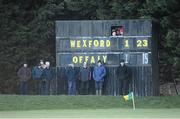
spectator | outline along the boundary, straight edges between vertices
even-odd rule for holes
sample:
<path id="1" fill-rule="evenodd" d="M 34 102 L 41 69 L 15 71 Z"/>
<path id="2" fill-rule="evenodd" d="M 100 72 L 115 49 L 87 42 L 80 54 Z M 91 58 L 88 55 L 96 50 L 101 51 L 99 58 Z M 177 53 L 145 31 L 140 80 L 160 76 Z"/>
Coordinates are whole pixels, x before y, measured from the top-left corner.
<path id="1" fill-rule="evenodd" d="M 45 64 L 45 69 L 43 70 L 42 77 L 43 77 L 42 82 L 42 89 L 41 87 L 42 91 L 42 94 L 45 95 L 49 95 L 50 93 L 50 85 L 53 78 L 53 74 L 52 70 L 50 66 L 50 62 L 47 61 Z"/>
<path id="2" fill-rule="evenodd" d="M 120 36 L 121 35 L 119 30 L 117 30 L 116 33 L 117 36 Z"/>
<path id="3" fill-rule="evenodd" d="M 99 59 L 97 66 L 94 67 L 93 74 L 93 78 L 95 81 L 96 95 L 102 95 L 102 87 L 104 79 L 104 77 L 106 74 L 106 70 L 104 66 Z"/>
<path id="4" fill-rule="evenodd" d="M 74 64 L 69 64 L 66 70 L 66 74 L 68 81 L 68 95 L 75 95 L 76 93 L 76 83 L 77 73 L 74 67 Z"/>
<path id="5" fill-rule="evenodd" d="M 46 67 L 46 65 L 45 65 L 43 60 L 40 60 L 40 66 L 45 69 Z"/>
<path id="6" fill-rule="evenodd" d="M 41 85 L 42 81 L 41 83 L 42 79 L 43 68 L 40 63 L 39 65 L 34 67 L 32 71 L 32 74 L 35 85 L 35 90 L 36 94 L 41 94 Z"/>
<path id="7" fill-rule="evenodd" d="M 118 76 L 118 80 L 117 84 L 119 88 L 119 91 L 120 95 L 127 95 L 128 94 L 129 86 L 129 82 L 130 74 L 129 69 L 125 64 L 124 60 L 122 59 L 120 62 L 120 66 L 118 68 L 117 72 Z"/>
<path id="8" fill-rule="evenodd" d="M 20 94 L 22 95 L 26 95 L 27 93 L 27 89 L 28 91 L 27 87 L 28 89 L 27 82 L 31 77 L 31 72 L 29 68 L 28 68 L 26 63 L 24 63 L 22 67 L 18 70 L 17 74 L 20 79 Z"/>
<path id="9" fill-rule="evenodd" d="M 116 36 L 117 35 L 115 29 L 113 29 L 112 32 L 112 36 Z"/>
<path id="10" fill-rule="evenodd" d="M 124 27 L 121 27 L 117 30 L 121 33 L 119 34 L 122 35 L 124 34 Z"/>
<path id="11" fill-rule="evenodd" d="M 85 62 L 84 61 L 83 66 L 84 67 L 80 68 L 80 79 L 81 83 L 80 81 L 81 85 L 80 88 L 81 86 L 80 90 L 81 88 L 81 94 L 87 95 L 88 94 L 89 82 L 90 78 L 91 80 L 91 74 L 90 70 L 87 66 L 87 63 Z"/>

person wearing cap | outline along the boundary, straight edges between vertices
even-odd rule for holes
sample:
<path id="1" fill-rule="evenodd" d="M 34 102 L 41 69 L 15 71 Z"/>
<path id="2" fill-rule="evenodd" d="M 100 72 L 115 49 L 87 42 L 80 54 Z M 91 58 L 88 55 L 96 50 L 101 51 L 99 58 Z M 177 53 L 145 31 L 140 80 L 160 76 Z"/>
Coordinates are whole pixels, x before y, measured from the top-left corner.
<path id="1" fill-rule="evenodd" d="M 74 64 L 69 64 L 67 68 L 66 69 L 66 74 L 68 81 L 68 95 L 76 95 L 76 83 L 77 73 L 74 67 Z"/>
<path id="2" fill-rule="evenodd" d="M 88 94 L 89 82 L 89 81 L 91 78 L 91 73 L 89 67 L 87 67 L 87 63 L 85 62 L 83 63 L 83 67 L 80 68 L 80 88 L 81 92 L 80 90 L 81 94 L 86 95 Z"/>
<path id="3" fill-rule="evenodd" d="M 27 84 L 28 86 L 27 82 L 31 77 L 31 72 L 30 68 L 27 67 L 27 63 L 24 63 L 22 67 L 18 70 L 17 74 L 20 79 L 20 94 L 22 95 L 26 95 L 27 93 L 28 88 L 27 90 L 28 87 Z"/>
<path id="4" fill-rule="evenodd" d="M 106 70 L 104 66 L 101 61 L 100 59 L 97 64 L 98 65 L 94 67 L 93 74 L 93 78 L 95 81 L 96 95 L 102 95 L 102 89 L 104 78 L 106 74 Z"/>
<path id="5" fill-rule="evenodd" d="M 53 72 L 50 66 L 50 62 L 46 61 L 45 63 L 45 67 L 42 74 L 42 79 L 43 77 L 42 82 L 42 89 L 41 87 L 42 91 L 42 94 L 45 95 L 49 95 L 50 93 L 50 86 L 51 82 L 53 79 Z"/>
<path id="6" fill-rule="evenodd" d="M 127 95 L 128 94 L 129 84 L 129 69 L 127 65 L 125 63 L 123 59 L 120 60 L 120 65 L 118 67 L 116 74 L 118 75 L 117 86 L 118 88 L 119 86 L 119 94 L 122 95 Z"/>

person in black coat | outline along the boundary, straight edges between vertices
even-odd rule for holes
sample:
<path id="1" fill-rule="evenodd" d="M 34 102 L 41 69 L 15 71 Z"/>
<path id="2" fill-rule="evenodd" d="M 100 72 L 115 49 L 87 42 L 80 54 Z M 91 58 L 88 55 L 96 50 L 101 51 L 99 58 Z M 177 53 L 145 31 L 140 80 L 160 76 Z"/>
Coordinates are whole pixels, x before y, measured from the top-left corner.
<path id="1" fill-rule="evenodd" d="M 117 70 L 117 73 L 116 73 L 118 76 L 117 85 L 119 88 L 119 94 L 122 95 L 127 95 L 129 90 L 129 85 L 130 81 L 129 77 L 130 79 L 130 71 L 128 66 L 124 64 L 126 63 L 124 62 L 123 58 L 120 62 L 120 64 Z"/>
<path id="2" fill-rule="evenodd" d="M 80 69 L 80 73 L 79 71 L 80 77 L 79 76 L 80 82 L 80 87 L 81 91 L 80 91 L 82 95 L 87 95 L 88 94 L 89 82 L 90 78 L 91 80 L 91 72 L 89 67 L 88 67 L 86 62 L 84 62 L 82 67 Z"/>
<path id="3" fill-rule="evenodd" d="M 68 81 L 68 95 L 76 95 L 76 81 L 78 72 L 76 70 L 74 66 L 74 64 L 69 64 L 67 68 L 66 69 L 66 74 Z"/>
<path id="4" fill-rule="evenodd" d="M 22 67 L 18 70 L 17 74 L 20 79 L 19 78 L 20 84 L 20 94 L 23 95 L 27 95 L 28 89 L 26 88 L 28 88 L 27 84 L 28 86 L 28 81 L 31 77 L 31 71 L 29 67 L 28 69 L 27 63 L 24 63 Z"/>
<path id="5" fill-rule="evenodd" d="M 48 61 L 46 61 L 45 66 L 43 70 L 42 77 L 43 81 L 42 79 L 42 86 L 41 91 L 42 89 L 41 93 L 44 95 L 48 95 L 52 92 L 50 90 L 51 88 L 51 83 L 54 77 L 54 76 L 53 72 L 50 66 L 50 62 Z"/>

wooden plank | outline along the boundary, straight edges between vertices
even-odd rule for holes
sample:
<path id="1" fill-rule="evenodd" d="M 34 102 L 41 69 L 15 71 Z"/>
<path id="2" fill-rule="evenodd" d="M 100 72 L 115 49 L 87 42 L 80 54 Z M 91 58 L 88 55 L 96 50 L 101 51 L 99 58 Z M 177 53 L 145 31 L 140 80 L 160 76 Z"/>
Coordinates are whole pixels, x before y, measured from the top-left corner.
<path id="1" fill-rule="evenodd" d="M 84 36 L 109 36 L 111 33 L 111 26 L 124 26 L 125 28 L 125 34 L 123 35 L 151 35 L 151 20 L 93 20 L 83 20 L 81 21 L 56 21 L 56 37 L 67 37 Z"/>
<path id="2" fill-rule="evenodd" d="M 84 49 L 80 49 L 75 52 L 74 50 L 68 51 L 65 49 L 68 47 L 65 41 L 59 41 L 59 38 L 85 37 L 109 37 L 111 34 L 111 26 L 124 26 L 125 31 L 124 35 L 127 36 L 150 36 L 149 45 L 150 49 L 146 50 L 143 49 L 137 50 L 132 49 L 118 50 L 117 51 L 113 49 L 102 51 L 106 53 L 110 51 L 115 52 L 119 52 L 119 56 L 114 58 L 118 60 L 115 65 L 107 65 L 107 74 L 103 89 L 103 94 L 110 95 L 118 95 L 117 74 L 114 73 L 117 68 L 118 63 L 119 65 L 119 59 L 123 59 L 127 58 L 129 64 L 132 71 L 132 89 L 135 93 L 136 96 L 149 96 L 158 94 L 158 85 L 159 87 L 158 80 L 157 47 L 157 34 L 156 29 L 157 28 L 153 27 L 153 33 L 152 30 L 152 20 L 140 19 L 142 20 L 136 19 L 132 20 L 97 20 L 91 21 L 87 20 L 79 21 L 76 20 L 72 21 L 56 21 L 56 52 L 57 54 L 56 61 L 59 62 L 68 64 L 70 62 L 66 56 L 62 59 L 59 57 L 58 53 L 72 53 L 72 54 L 84 52 Z M 65 74 L 65 66 L 61 67 L 58 67 L 57 91 L 58 94 L 67 94 L 67 80 Z M 149 61 L 148 64 L 143 64 L 142 59 L 143 53 L 148 53 L 148 57 Z M 94 80 L 90 80 L 90 86 L 91 94 L 94 94 Z M 133 46 L 137 45 L 135 41 L 129 43 L 134 45 Z M 116 44 L 120 47 L 120 41 Z M 95 52 L 93 49 L 91 53 Z M 99 53 L 98 49 L 96 52 Z M 151 38 L 152 33 L 153 37 Z M 58 62 L 57 65 L 58 66 Z"/>

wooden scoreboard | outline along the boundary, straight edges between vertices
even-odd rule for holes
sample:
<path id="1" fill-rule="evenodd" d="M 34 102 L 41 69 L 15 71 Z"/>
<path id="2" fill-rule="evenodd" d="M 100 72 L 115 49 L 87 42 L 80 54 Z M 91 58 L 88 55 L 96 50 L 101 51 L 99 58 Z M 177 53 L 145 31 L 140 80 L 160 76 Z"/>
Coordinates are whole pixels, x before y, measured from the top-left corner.
<path id="1" fill-rule="evenodd" d="M 107 68 L 107 74 L 105 82 L 104 90 L 104 94 L 109 95 L 118 95 L 118 86 L 116 85 L 117 75 L 115 72 L 116 71 L 121 59 L 124 59 L 126 64 L 129 66 L 132 72 L 132 82 L 130 86 L 130 90 L 133 90 L 137 96 L 150 96 L 159 94 L 158 66 L 158 57 L 157 44 L 158 36 L 157 34 L 158 28 L 152 20 L 148 19 L 139 19 L 135 20 L 97 20 L 75 21 L 56 21 L 56 63 L 59 73 L 58 77 L 61 81 L 66 78 L 63 73 L 67 64 L 74 63 L 76 67 L 81 67 L 83 62 L 87 62 L 92 68 L 98 60 L 102 60 Z M 61 88 L 62 84 L 61 85 L 59 88 Z"/>

